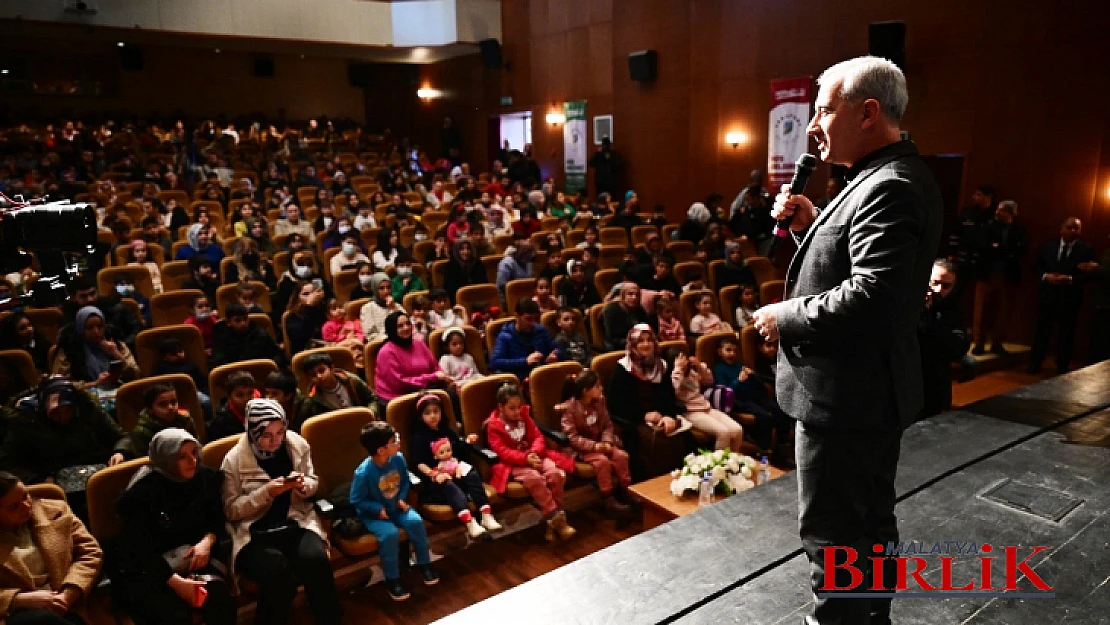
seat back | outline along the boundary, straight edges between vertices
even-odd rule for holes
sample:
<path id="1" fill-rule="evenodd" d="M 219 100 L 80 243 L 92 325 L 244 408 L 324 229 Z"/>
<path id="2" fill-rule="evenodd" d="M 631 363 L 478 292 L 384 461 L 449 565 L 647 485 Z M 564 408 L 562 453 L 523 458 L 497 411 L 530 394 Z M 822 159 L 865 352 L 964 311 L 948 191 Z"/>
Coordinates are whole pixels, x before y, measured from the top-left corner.
<path id="1" fill-rule="evenodd" d="M 730 285 L 722 289 L 718 292 L 719 298 L 719 313 L 722 320 L 726 322 L 735 329 L 740 327 L 736 320 L 735 312 L 740 300 L 741 290 L 741 285 Z"/>
<path id="2" fill-rule="evenodd" d="M 46 499 L 66 501 L 65 492 L 60 487 L 55 484 L 47 483 L 39 483 L 41 484 L 26 485 L 27 491 L 33 499 Z"/>
<path id="3" fill-rule="evenodd" d="M 489 356 L 492 359 L 495 344 L 498 336 L 505 325 L 512 321 L 515 321 L 515 317 L 504 317 L 500 319 L 491 320 L 486 327 L 486 345 Z"/>
<path id="4" fill-rule="evenodd" d="M 159 346 L 162 340 L 172 337 L 179 339 L 188 359 L 196 365 L 202 375 L 207 375 L 208 368 L 207 361 L 207 356 L 200 331 L 197 327 L 186 324 L 180 324 L 143 330 L 137 335 L 136 342 L 135 358 L 143 376 L 151 376 L 160 359 Z"/>
<path id="5" fill-rule="evenodd" d="M 588 311 L 591 340 L 592 344 L 595 350 L 601 352 L 607 351 L 605 344 L 602 312 L 608 304 L 602 303 L 592 305 Z"/>
<path id="6" fill-rule="evenodd" d="M 596 372 L 604 388 L 607 388 L 608 382 L 616 367 L 619 366 L 618 362 L 626 354 L 622 351 L 615 351 L 595 356 L 591 363 L 591 370 Z"/>
<path id="7" fill-rule="evenodd" d="M 329 412 L 309 419 L 302 425 L 301 434 L 311 447 L 314 469 L 319 480 L 318 494 L 325 498 L 337 487 L 352 480 L 354 470 L 367 458 L 368 454 L 359 441 L 362 427 L 375 419 L 370 409 L 363 407 L 352 407 Z"/>
<path id="8" fill-rule="evenodd" d="M 154 295 L 150 303 L 153 326 L 158 327 L 181 324 L 193 313 L 193 299 L 204 294 L 200 289 L 180 289 L 172 291 L 168 291 Z"/>
<path id="9" fill-rule="evenodd" d="M 480 260 L 482 263 L 488 280 L 495 280 L 498 272 L 498 268 L 503 256 L 497 255 L 488 255 L 486 256 L 482 256 Z M 537 261 L 534 258 L 533 263 L 534 267 Z"/>
<path id="10" fill-rule="evenodd" d="M 695 276 L 700 274 L 705 281 L 707 271 L 705 265 L 699 261 L 685 261 L 676 263 L 672 271 L 679 284 L 683 286 L 694 280 Z"/>
<path id="11" fill-rule="evenodd" d="M 764 305 L 778 302 L 783 299 L 785 286 L 785 281 L 777 279 L 760 282 L 759 291 L 760 304 Z"/>
<path id="12" fill-rule="evenodd" d="M 695 257 L 695 247 L 693 243 L 689 241 L 672 241 L 666 244 L 667 249 L 673 254 L 677 262 L 692 261 Z"/>
<path id="13" fill-rule="evenodd" d="M 516 311 L 515 307 L 518 301 L 532 298 L 535 293 L 535 289 L 537 281 L 536 277 L 512 280 L 507 283 L 505 289 L 505 313 L 512 316 Z"/>
<path id="14" fill-rule="evenodd" d="M 416 392 L 397 397 L 389 402 L 386 414 L 386 420 L 397 432 L 400 436 L 401 453 L 407 458 L 411 458 L 412 427 L 415 417 L 414 413 L 416 401 L 424 393 Z M 458 432 L 458 427 L 450 399 L 446 392 L 441 390 L 431 390 L 439 398 L 441 405 L 441 421 Z M 409 470 L 418 474 L 417 467 L 410 461 Z M 455 450 L 456 455 L 459 450 Z"/>
<path id="15" fill-rule="evenodd" d="M 376 363 L 378 353 L 386 342 L 386 338 L 377 338 L 367 343 L 364 349 L 364 356 L 363 360 L 364 372 L 364 380 L 371 389 L 375 389 Z"/>
<path id="16" fill-rule="evenodd" d="M 353 375 L 357 375 L 357 370 L 353 356 L 349 348 L 336 346 L 323 347 L 304 350 L 293 356 L 291 365 L 297 380 L 298 388 L 301 392 L 307 393 L 312 384 L 310 376 L 304 373 L 301 368 L 302 363 L 310 354 L 325 353 L 331 357 L 333 367 L 345 370 Z"/>
<path id="17" fill-rule="evenodd" d="M 205 444 L 201 451 L 201 462 L 205 465 L 214 468 L 220 468 L 225 457 L 230 451 L 239 441 L 241 437 L 246 435 L 241 433 L 225 437 Z"/>
<path id="18" fill-rule="evenodd" d="M 153 282 L 149 271 L 145 266 L 136 265 L 132 266 L 104 267 L 97 272 L 97 280 L 98 290 L 101 295 L 110 296 L 116 293 L 115 286 L 121 276 L 128 276 L 134 284 L 136 292 L 149 299 L 155 296 Z"/>
<path id="19" fill-rule="evenodd" d="M 474 360 L 480 372 L 484 375 L 489 373 L 485 350 L 479 333 L 476 328 L 468 325 L 462 327 L 464 334 L 464 349 Z M 447 346 L 443 342 L 443 336 L 446 331 L 445 327 L 433 331 L 428 338 L 428 345 L 437 363 L 442 355 L 449 353 Z"/>
<path id="20" fill-rule="evenodd" d="M 776 278 L 776 274 L 775 269 L 768 258 L 761 256 L 746 257 L 744 262 L 751 270 L 754 276 L 757 285 L 762 285 L 763 283 Z"/>
<path id="21" fill-rule="evenodd" d="M 237 294 L 239 284 L 225 284 L 217 288 L 216 304 L 221 318 L 226 318 L 226 309 L 229 304 L 238 301 Z M 251 281 L 247 283 L 250 284 L 254 293 L 254 300 L 263 310 L 268 312 L 272 309 L 269 290 L 265 283 L 258 281 Z"/>
<path id="22" fill-rule="evenodd" d="M 39 374 L 31 356 L 27 351 L 20 349 L 13 349 L 9 350 L 0 350 L 0 362 L 8 365 L 9 369 L 0 372 L 0 374 L 18 374 L 8 381 L 12 394 L 34 387 L 39 383 Z M 4 387 L 0 385 L 0 393 L 7 391 Z"/>
<path id="23" fill-rule="evenodd" d="M 56 344 L 59 330 L 63 324 L 64 316 L 59 308 L 54 307 L 50 308 L 28 308 L 23 310 L 32 323 L 36 330 L 42 334 L 43 338 L 52 344 Z"/>
<path id="24" fill-rule="evenodd" d="M 560 415 L 553 407 L 562 401 L 561 396 L 566 377 L 572 374 L 577 374 L 582 371 L 582 367 L 578 362 L 568 361 L 542 365 L 533 369 L 529 376 L 529 389 L 532 408 L 532 415 L 537 423 L 556 430 L 560 430 Z"/>
<path id="25" fill-rule="evenodd" d="M 163 295 L 170 292 L 180 290 L 185 282 L 191 278 L 191 272 L 188 265 L 188 261 L 171 261 L 163 264 L 160 270 L 161 274 L 163 290 Z M 178 244 L 175 242 L 174 247 L 176 248 Z"/>
<path id="26" fill-rule="evenodd" d="M 96 471 L 88 480 L 86 488 L 86 497 L 89 521 L 89 531 L 99 542 L 111 538 L 121 530 L 121 520 L 117 511 L 117 502 L 137 471 L 148 464 L 148 457 L 142 457 Z"/>
<path id="27" fill-rule="evenodd" d="M 466 312 L 466 317 L 469 318 L 476 309 L 476 304 L 484 302 L 487 310 L 492 306 L 500 306 L 500 293 L 495 284 L 476 284 L 462 287 L 455 293 L 456 304 L 463 306 Z"/>
<path id="28" fill-rule="evenodd" d="M 144 394 L 148 387 L 161 383 L 171 385 L 176 392 L 179 406 L 186 409 L 189 413 L 196 431 L 197 439 L 204 442 L 206 437 L 204 413 L 197 395 L 197 389 L 192 378 L 184 374 L 169 374 L 142 378 L 121 385 L 116 394 L 116 418 L 119 425 L 126 433 L 133 430 L 145 405 Z"/>
<path id="29" fill-rule="evenodd" d="M 482 425 L 497 406 L 497 391 L 501 385 L 507 383 L 519 385 L 517 378 L 511 374 L 494 374 L 467 384 L 459 390 L 463 431 L 468 434 L 477 433 L 485 441 L 485 435 Z"/>
<path id="30" fill-rule="evenodd" d="M 603 246 L 616 246 L 626 250 L 629 246 L 628 232 L 622 227 L 602 227 L 599 232 L 599 243 Z"/>
<path id="31" fill-rule="evenodd" d="M 632 245 L 635 247 L 642 246 L 646 241 L 648 236 L 651 234 L 660 232 L 657 227 L 653 225 L 638 225 L 631 228 L 631 235 Z"/>
<path id="32" fill-rule="evenodd" d="M 604 245 L 600 248 L 600 252 L 597 260 L 599 268 L 604 269 L 616 269 L 621 262 L 628 251 L 627 247 L 615 245 Z"/>
<path id="33" fill-rule="evenodd" d="M 346 317 L 349 320 L 358 321 L 360 318 L 361 310 L 366 304 L 370 302 L 370 298 L 361 298 L 356 300 L 348 302 L 345 307 Z"/>
<path id="34" fill-rule="evenodd" d="M 433 261 L 431 269 L 431 286 L 444 287 L 444 276 L 445 269 L 449 262 L 449 260 L 444 259 Z"/>
<path id="35" fill-rule="evenodd" d="M 594 283 L 600 297 L 604 300 L 612 288 L 619 280 L 618 270 L 614 268 L 609 268 L 605 269 L 599 269 L 594 275 Z"/>
<path id="36" fill-rule="evenodd" d="M 740 339 L 741 351 L 740 358 L 744 365 L 755 370 L 756 360 L 760 344 L 763 342 L 763 338 L 758 332 L 754 325 L 748 325 L 741 330 L 740 335 Z"/>
<path id="37" fill-rule="evenodd" d="M 221 400 L 228 395 L 225 387 L 228 376 L 237 371 L 249 371 L 255 379 L 255 388 L 260 391 L 264 390 L 265 379 L 271 373 L 279 369 L 273 360 L 265 359 L 252 359 L 219 366 L 212 369 L 208 376 L 210 401 L 214 409 L 219 406 Z"/>
<path id="38" fill-rule="evenodd" d="M 341 306 L 348 304 L 350 294 L 359 284 L 357 269 L 345 269 L 334 275 L 332 279 L 332 284 L 335 297 Z"/>
<path id="39" fill-rule="evenodd" d="M 718 275 L 725 262 L 724 260 L 719 259 L 708 262 L 708 265 L 705 282 L 710 289 L 715 292 L 719 292 L 718 281 Z"/>

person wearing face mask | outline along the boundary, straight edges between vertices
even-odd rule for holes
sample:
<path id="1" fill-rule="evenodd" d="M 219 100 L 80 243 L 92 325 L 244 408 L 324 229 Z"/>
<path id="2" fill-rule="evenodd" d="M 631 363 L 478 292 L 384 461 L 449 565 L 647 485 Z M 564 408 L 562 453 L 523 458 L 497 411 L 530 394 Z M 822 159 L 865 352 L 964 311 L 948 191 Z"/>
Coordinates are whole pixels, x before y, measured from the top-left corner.
<path id="1" fill-rule="evenodd" d="M 335 226 L 324 240 L 322 248 L 324 250 L 340 247 L 345 238 L 350 235 L 358 237 L 358 232 L 352 225 L 353 219 L 345 214 L 336 218 Z"/>
<path id="2" fill-rule="evenodd" d="M 215 273 L 213 266 L 207 258 L 197 256 L 189 261 L 189 266 L 192 276 L 182 284 L 182 289 L 195 289 L 200 290 L 214 302 L 216 299 L 216 292 L 220 284 L 218 278 Z"/>
<path id="3" fill-rule="evenodd" d="M 209 227 L 200 223 L 192 224 L 187 233 L 188 245 L 181 247 L 174 260 L 189 260 L 196 256 L 202 256 L 210 261 L 214 267 L 218 267 L 225 254 L 221 246 L 211 243 L 211 233 Z"/>
<path id="4" fill-rule="evenodd" d="M 317 233 L 330 230 L 336 222 L 334 206 L 329 202 L 323 202 L 318 208 L 319 214 L 313 225 L 313 232 Z"/>
<path id="5" fill-rule="evenodd" d="M 352 302 L 360 299 L 364 299 L 373 297 L 372 284 L 372 277 L 374 273 L 373 265 L 367 261 L 362 261 L 355 264 L 355 268 L 357 273 L 358 283 L 352 290 L 349 295 L 347 301 Z"/>
<path id="6" fill-rule="evenodd" d="M 148 328 L 152 327 L 152 317 L 150 300 L 136 289 L 134 281 L 130 275 L 125 274 L 121 274 L 117 279 L 115 288 L 118 295 L 122 298 L 129 298 L 136 302 L 140 312 L 140 316 L 144 328 Z"/>
<path id="7" fill-rule="evenodd" d="M 305 282 L 313 283 L 317 279 L 323 290 L 325 300 L 334 296 L 329 281 L 324 280 L 316 268 L 316 261 L 313 254 L 309 251 L 304 251 L 295 255 L 289 269 L 283 274 L 271 299 L 272 310 L 271 315 L 275 328 L 281 328 L 281 315 L 287 308 L 300 283 Z"/>
<path id="8" fill-rule="evenodd" d="M 391 293 L 395 301 L 402 302 L 408 293 L 427 290 L 427 287 L 419 275 L 415 274 L 413 270 L 414 260 L 407 251 L 402 250 L 396 260 L 396 274 L 391 281 Z"/>
<path id="9" fill-rule="evenodd" d="M 512 254 L 508 253 L 499 263 L 496 279 L 496 284 L 503 298 L 506 284 L 510 281 L 518 279 L 531 278 L 533 274 L 533 267 L 532 263 L 535 253 L 528 234 L 521 230 L 514 233 L 514 241 Z"/>
<path id="10" fill-rule="evenodd" d="M 352 230 L 345 235 L 341 244 L 341 249 L 340 253 L 333 256 L 330 261 L 330 265 L 331 275 L 334 276 L 341 271 L 361 262 L 369 262 L 369 258 L 365 254 L 361 248 L 361 241 L 356 231 Z"/>

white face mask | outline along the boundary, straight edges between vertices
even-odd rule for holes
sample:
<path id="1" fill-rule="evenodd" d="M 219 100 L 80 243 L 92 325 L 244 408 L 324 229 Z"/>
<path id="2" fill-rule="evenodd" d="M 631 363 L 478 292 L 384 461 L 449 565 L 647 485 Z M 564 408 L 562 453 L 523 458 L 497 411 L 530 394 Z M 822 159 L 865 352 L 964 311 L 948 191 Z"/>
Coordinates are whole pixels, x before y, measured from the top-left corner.
<path id="1" fill-rule="evenodd" d="M 412 267 L 397 267 L 396 270 L 398 275 L 403 276 L 408 276 L 412 274 Z"/>
<path id="2" fill-rule="evenodd" d="M 427 239 L 427 235 L 423 233 L 416 233 L 414 236 L 415 241 L 423 241 Z"/>
<path id="3" fill-rule="evenodd" d="M 342 225 L 337 228 L 337 229 L 340 234 L 347 234 L 351 229 L 351 227 L 347 225 Z"/>
<path id="4" fill-rule="evenodd" d="M 333 217 L 328 216 L 324 216 L 323 219 L 323 223 L 325 227 L 326 228 L 330 228 L 330 226 L 333 222 L 334 221 Z"/>
<path id="5" fill-rule="evenodd" d="M 342 243 L 342 253 L 348 256 L 354 256 L 356 252 L 356 246 L 352 243 Z"/>
<path id="6" fill-rule="evenodd" d="M 135 291 L 135 287 L 132 285 L 122 284 L 116 286 L 117 293 L 122 296 L 128 296 L 132 295 Z"/>
<path id="7" fill-rule="evenodd" d="M 364 289 L 370 287 L 372 283 L 372 276 L 368 275 L 359 275 L 358 277 L 360 284 Z"/>
<path id="8" fill-rule="evenodd" d="M 312 266 L 307 266 L 297 265 L 295 271 L 296 275 L 301 278 L 309 278 L 312 274 Z"/>
<path id="9" fill-rule="evenodd" d="M 194 317 L 199 320 L 205 320 L 211 317 L 212 312 L 208 311 L 195 311 Z"/>

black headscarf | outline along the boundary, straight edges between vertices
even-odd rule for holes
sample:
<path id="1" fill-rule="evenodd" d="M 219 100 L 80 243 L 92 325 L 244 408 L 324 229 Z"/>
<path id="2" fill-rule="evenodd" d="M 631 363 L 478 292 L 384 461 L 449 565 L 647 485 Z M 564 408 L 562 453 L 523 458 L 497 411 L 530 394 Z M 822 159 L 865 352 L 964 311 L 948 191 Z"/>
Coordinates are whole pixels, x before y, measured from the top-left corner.
<path id="1" fill-rule="evenodd" d="M 407 313 L 402 311 L 395 311 L 388 315 L 384 322 L 385 333 L 388 341 L 397 345 L 405 349 L 411 348 L 413 343 L 413 337 L 401 338 L 398 334 L 397 329 L 400 317 L 407 316 Z"/>

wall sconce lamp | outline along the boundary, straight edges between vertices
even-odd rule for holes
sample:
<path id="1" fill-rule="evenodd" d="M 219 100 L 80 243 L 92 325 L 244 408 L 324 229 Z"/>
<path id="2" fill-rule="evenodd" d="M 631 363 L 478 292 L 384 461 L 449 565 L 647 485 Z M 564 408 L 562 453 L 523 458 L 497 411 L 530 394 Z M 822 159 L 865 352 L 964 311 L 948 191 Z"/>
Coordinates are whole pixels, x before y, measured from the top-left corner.
<path id="1" fill-rule="evenodd" d="M 733 148 L 737 148 L 742 144 L 746 144 L 749 139 L 747 133 L 739 131 L 734 131 L 726 134 L 725 139 L 726 143 L 731 145 Z"/>
<path id="2" fill-rule="evenodd" d="M 442 92 L 438 90 L 428 87 L 422 87 L 417 90 L 417 96 L 421 99 L 426 101 L 438 98 L 442 96 Z"/>
<path id="3" fill-rule="evenodd" d="M 565 121 L 565 114 L 561 112 L 557 111 L 551 111 L 546 114 L 545 119 L 548 124 L 553 125 L 562 125 Z"/>

